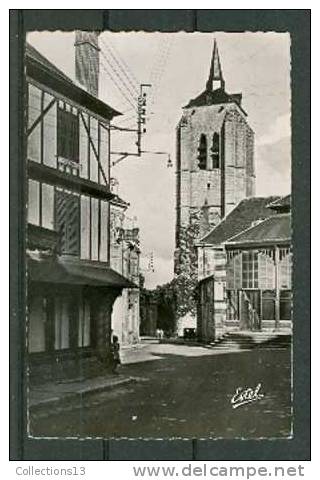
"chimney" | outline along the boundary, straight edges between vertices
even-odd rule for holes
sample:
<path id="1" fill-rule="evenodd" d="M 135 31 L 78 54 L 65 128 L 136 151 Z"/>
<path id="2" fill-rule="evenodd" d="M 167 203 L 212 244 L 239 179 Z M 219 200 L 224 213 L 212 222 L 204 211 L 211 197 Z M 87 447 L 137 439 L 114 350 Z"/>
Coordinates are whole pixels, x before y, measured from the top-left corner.
<path id="1" fill-rule="evenodd" d="M 100 32 L 95 32 L 75 31 L 75 72 L 76 80 L 91 94 L 98 97 L 99 93 L 99 53 L 100 51 L 98 37 Z"/>

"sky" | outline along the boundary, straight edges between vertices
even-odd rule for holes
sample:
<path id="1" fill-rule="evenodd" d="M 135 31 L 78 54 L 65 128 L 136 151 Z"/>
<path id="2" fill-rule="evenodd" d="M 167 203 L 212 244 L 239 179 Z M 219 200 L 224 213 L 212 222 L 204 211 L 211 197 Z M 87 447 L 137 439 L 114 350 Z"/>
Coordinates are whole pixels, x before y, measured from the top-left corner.
<path id="1" fill-rule="evenodd" d="M 175 168 L 167 168 L 168 154 L 175 162 L 175 129 L 182 113 L 182 107 L 204 90 L 209 71 L 214 37 L 216 38 L 227 92 L 232 93 L 242 92 L 244 108 L 248 115 L 248 121 L 255 133 L 256 196 L 289 194 L 291 188 L 290 63 L 290 36 L 286 33 L 265 32 L 225 33 L 187 33 L 103 32 L 99 38 L 101 53 L 99 97 L 122 114 L 112 123 L 129 128 L 135 128 L 136 89 L 140 83 L 151 83 L 147 98 L 147 131 L 142 140 L 142 149 L 153 152 L 160 151 L 168 153 L 161 155 L 149 153 L 139 158 L 130 156 L 111 168 L 111 176 L 119 181 L 119 195 L 131 204 L 126 214 L 140 230 L 142 257 L 142 268 L 148 289 L 169 281 L 173 278 L 173 260 L 175 229 Z M 70 77 L 74 79 L 74 32 L 30 32 L 27 38 L 29 42 Z M 112 132 L 112 150 L 135 152 L 135 134 L 124 132 Z M 148 270 L 151 251 L 154 259 L 154 273 Z M 119 157 L 114 154 L 113 161 Z"/>

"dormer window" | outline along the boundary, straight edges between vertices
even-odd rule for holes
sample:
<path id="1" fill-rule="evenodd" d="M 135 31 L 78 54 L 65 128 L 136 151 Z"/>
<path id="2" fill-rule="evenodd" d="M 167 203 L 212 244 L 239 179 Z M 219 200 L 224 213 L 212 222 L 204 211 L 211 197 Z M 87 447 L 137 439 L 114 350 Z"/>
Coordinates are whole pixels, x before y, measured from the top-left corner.
<path id="1" fill-rule="evenodd" d="M 213 137 L 211 150 L 212 154 L 211 153 L 212 161 L 212 167 L 213 169 L 217 168 L 220 168 L 220 148 L 219 135 L 218 133 L 214 133 Z"/>
<path id="2" fill-rule="evenodd" d="M 199 143 L 198 152 L 198 159 L 199 163 L 198 164 L 200 169 L 205 170 L 207 169 L 207 140 L 205 135 L 203 134 L 201 134 Z"/>

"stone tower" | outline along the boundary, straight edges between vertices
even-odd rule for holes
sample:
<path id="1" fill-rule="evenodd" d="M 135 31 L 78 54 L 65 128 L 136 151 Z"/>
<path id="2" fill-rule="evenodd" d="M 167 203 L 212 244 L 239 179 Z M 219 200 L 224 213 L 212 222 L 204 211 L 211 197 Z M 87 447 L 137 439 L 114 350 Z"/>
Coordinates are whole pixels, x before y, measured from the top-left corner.
<path id="1" fill-rule="evenodd" d="M 208 79 L 204 91 L 186 105 L 176 131 L 177 138 L 176 143 L 176 233 L 175 274 L 194 276 L 197 269 L 196 255 L 193 251 L 193 244 L 196 239 L 200 238 L 221 220 L 241 199 L 255 195 L 254 149 L 254 134 L 248 123 L 247 115 L 242 106 L 242 93 L 227 93 L 223 76 L 217 44 L 215 39 Z"/>

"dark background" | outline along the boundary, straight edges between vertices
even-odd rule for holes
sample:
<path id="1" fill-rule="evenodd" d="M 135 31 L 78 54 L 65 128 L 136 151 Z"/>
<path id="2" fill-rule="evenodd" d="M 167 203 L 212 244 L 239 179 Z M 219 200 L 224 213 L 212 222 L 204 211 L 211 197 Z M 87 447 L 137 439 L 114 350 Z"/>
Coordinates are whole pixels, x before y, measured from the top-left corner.
<path id="1" fill-rule="evenodd" d="M 310 58 L 311 10 L 42 10 L 29 10 L 10 10 L 10 407 L 10 460 L 310 460 L 310 191 Z M 25 149 L 23 113 L 24 69 L 23 61 L 25 33 L 32 30 L 143 30 L 203 32 L 218 31 L 289 31 L 291 35 L 292 135 L 293 242 L 294 246 L 294 333 L 293 337 L 294 385 L 294 438 L 290 440 L 179 440 L 166 441 L 156 440 L 59 440 L 31 439 L 26 437 L 26 420 L 24 370 L 25 319 L 24 210 L 25 200 Z"/>

